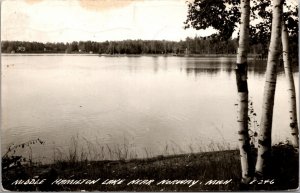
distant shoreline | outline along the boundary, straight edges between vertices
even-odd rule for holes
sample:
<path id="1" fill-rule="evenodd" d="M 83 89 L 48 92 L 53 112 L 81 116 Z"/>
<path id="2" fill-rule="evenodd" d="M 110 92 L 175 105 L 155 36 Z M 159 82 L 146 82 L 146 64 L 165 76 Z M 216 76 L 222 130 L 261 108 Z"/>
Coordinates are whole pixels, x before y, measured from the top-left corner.
<path id="1" fill-rule="evenodd" d="M 167 57 L 171 57 L 169 56 L 176 57 L 236 57 L 236 54 L 191 54 L 187 55 L 181 54 L 101 54 L 77 53 L 1 53 L 1 56 L 90 56 L 109 57 L 139 57 L 143 56 L 156 57 L 162 57 L 160 56 Z M 260 55 L 258 54 L 249 54 L 248 57 L 251 58 L 256 58 Z"/>

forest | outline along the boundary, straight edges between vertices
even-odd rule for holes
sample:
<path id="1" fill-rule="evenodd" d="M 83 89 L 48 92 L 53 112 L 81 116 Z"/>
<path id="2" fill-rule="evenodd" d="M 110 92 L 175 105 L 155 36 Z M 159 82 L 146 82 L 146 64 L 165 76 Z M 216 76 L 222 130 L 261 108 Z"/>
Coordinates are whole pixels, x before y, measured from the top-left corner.
<path id="1" fill-rule="evenodd" d="M 238 39 L 236 38 L 227 40 L 223 40 L 214 34 L 208 37 L 201 37 L 187 38 L 183 41 L 150 40 L 134 40 L 112 41 L 99 42 L 91 41 L 75 41 L 68 43 L 49 43 L 18 41 L 2 41 L 1 48 L 2 53 L 83 53 L 106 54 L 178 54 L 235 54 L 238 46 Z M 266 47 L 260 43 L 255 43 L 250 46 L 250 53 L 255 54 L 267 53 Z M 294 51 L 298 49 L 290 49 Z M 298 46 L 297 44 L 292 46 Z"/>

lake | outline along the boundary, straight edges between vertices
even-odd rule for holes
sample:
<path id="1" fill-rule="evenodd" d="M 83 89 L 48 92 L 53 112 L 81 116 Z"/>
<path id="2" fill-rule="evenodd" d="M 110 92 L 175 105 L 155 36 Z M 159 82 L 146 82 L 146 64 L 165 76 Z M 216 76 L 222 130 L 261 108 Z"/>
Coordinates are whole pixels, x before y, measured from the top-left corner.
<path id="1" fill-rule="evenodd" d="M 16 152 L 42 162 L 52 161 L 58 159 L 68 158 L 72 153 L 78 154 L 78 157 L 92 159 L 112 159 L 146 157 L 204 151 L 233 148 L 237 148 L 237 92 L 235 76 L 235 57 L 163 57 L 143 56 L 101 57 L 94 55 L 2 55 L 2 83 L 1 98 L 2 108 L 1 135 L 2 155 L 6 152 L 8 147 L 13 144 L 17 145 L 38 138 L 46 143 L 32 145 L 18 148 Z M 288 109 L 287 83 L 282 69 L 279 69 L 275 100 L 273 128 L 273 144 L 290 138 Z M 266 61 L 258 61 L 250 60 L 248 77 L 249 95 L 257 115 L 256 120 L 260 122 L 261 109 L 265 76 Z M 298 97 L 299 75 L 298 70 L 294 74 Z"/>

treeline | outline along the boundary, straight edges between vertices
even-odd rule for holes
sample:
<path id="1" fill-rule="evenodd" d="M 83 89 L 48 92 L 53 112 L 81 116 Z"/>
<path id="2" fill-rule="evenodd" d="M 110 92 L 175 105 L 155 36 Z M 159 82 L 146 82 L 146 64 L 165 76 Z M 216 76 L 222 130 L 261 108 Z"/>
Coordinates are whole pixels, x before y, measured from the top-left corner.
<path id="1" fill-rule="evenodd" d="M 209 37 L 203 37 L 187 38 L 183 41 L 174 42 L 176 41 L 140 40 L 107 41 L 103 42 L 85 41 L 74 41 L 70 43 L 45 43 L 37 42 L 15 41 L 1 41 L 1 49 L 2 53 L 83 53 L 106 54 L 236 54 L 237 48 L 237 39 L 231 39 L 227 41 L 223 41 L 216 36 L 213 35 Z M 260 44 L 250 45 L 250 53 L 255 54 L 267 54 L 266 48 Z"/>
<path id="2" fill-rule="evenodd" d="M 90 41 L 74 41 L 70 43 L 44 43 L 36 42 L 14 41 L 2 41 L 1 46 L 2 53 L 86 53 L 109 54 L 232 54 L 236 53 L 237 45 L 236 39 L 227 41 L 221 41 L 212 37 L 207 38 L 205 37 L 197 37 L 193 38 L 187 38 L 183 41 L 176 42 L 174 41 L 169 41 L 161 40 L 163 41 L 153 40 L 135 40 L 113 41 L 98 42 Z"/>

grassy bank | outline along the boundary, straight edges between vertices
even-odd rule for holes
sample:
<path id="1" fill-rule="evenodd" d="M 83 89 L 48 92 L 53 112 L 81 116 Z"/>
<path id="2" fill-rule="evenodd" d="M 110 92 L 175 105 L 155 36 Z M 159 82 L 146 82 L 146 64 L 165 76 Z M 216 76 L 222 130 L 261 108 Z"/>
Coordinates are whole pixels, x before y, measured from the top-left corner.
<path id="1" fill-rule="evenodd" d="M 261 185 L 256 182 L 246 187 L 240 184 L 240 170 L 239 151 L 233 150 L 169 156 L 159 156 L 154 158 L 117 161 L 78 161 L 74 162 L 70 161 L 57 161 L 56 163 L 48 165 L 23 165 L 3 171 L 2 176 L 2 184 L 5 189 L 17 191 L 78 191 L 82 190 L 91 191 L 186 191 L 223 190 L 227 191 L 242 190 L 256 190 L 260 189 L 269 190 L 279 190 L 296 189 L 298 186 L 298 155 L 293 148 L 287 145 L 279 145 L 273 147 L 272 159 L 270 169 L 270 176 L 264 181 L 265 185 Z M 29 179 L 41 180 L 46 179 L 43 183 L 34 185 L 16 184 L 16 180 L 21 180 L 25 181 Z M 86 179 L 85 183 L 79 184 L 66 184 L 73 182 Z M 87 180 L 95 180 L 93 184 L 87 184 L 92 182 Z M 149 180 L 147 181 L 136 181 L 139 180 Z M 136 180 L 134 184 L 131 180 Z M 253 151 L 254 156 L 257 153 Z M 68 181 L 59 181 L 61 180 L 70 180 Z"/>

